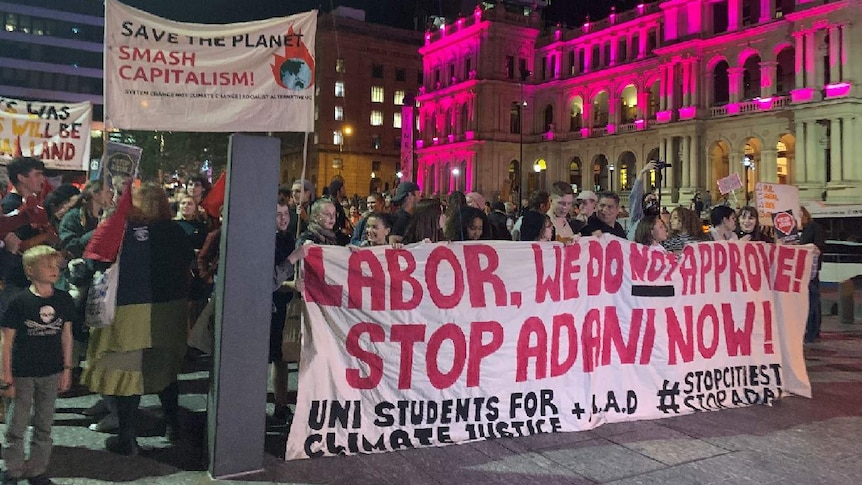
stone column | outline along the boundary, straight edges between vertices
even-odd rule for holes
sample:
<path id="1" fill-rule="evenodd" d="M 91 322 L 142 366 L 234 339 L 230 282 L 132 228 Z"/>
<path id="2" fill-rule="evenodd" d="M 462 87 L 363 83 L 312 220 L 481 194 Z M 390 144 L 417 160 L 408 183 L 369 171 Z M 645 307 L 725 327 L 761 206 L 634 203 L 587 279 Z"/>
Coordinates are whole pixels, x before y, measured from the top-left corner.
<path id="1" fill-rule="evenodd" d="M 638 93 L 636 110 L 638 119 L 646 119 L 647 117 L 650 92 L 640 92 Z"/>
<path id="2" fill-rule="evenodd" d="M 812 48 L 813 52 L 812 61 L 814 65 L 814 83 L 812 87 L 814 87 L 818 90 L 822 89 L 825 83 L 825 69 L 823 61 L 828 52 L 825 45 L 823 45 L 824 35 L 823 31 L 818 31 L 812 34 L 813 43 Z"/>
<path id="3" fill-rule="evenodd" d="M 841 31 L 839 26 L 835 25 L 829 27 L 829 53 L 830 63 L 829 67 L 830 71 L 830 83 L 836 83 L 841 81 L 841 70 L 842 66 L 841 61 L 842 46 L 841 35 Z"/>
<path id="4" fill-rule="evenodd" d="M 584 73 L 591 72 L 592 54 L 592 45 L 588 45 L 582 50 L 584 59 Z"/>
<path id="5" fill-rule="evenodd" d="M 816 184 L 824 180 L 823 173 L 824 165 L 820 163 L 820 157 L 819 155 L 822 151 L 820 144 L 820 134 L 821 128 L 815 121 L 810 121 L 806 123 L 806 155 L 805 162 L 807 181 L 812 184 Z"/>
<path id="6" fill-rule="evenodd" d="M 856 138 L 860 135 L 858 117 L 848 117 L 843 118 L 843 153 L 848 154 L 843 159 L 847 163 L 844 169 L 844 173 L 848 180 L 858 181 L 862 180 L 862 164 L 858 163 L 853 163 L 853 158 L 856 154 L 859 143 Z"/>
<path id="7" fill-rule="evenodd" d="M 778 182 L 777 167 L 777 151 L 774 149 L 763 149 L 761 152 L 761 157 L 759 171 L 760 173 L 759 180 L 765 182 L 776 183 Z"/>
<path id="8" fill-rule="evenodd" d="M 699 92 L 700 86 L 699 84 L 700 76 L 702 76 L 701 69 L 701 65 L 700 61 L 696 59 L 692 59 L 690 62 L 690 85 L 689 106 L 700 106 L 700 100 L 702 97 Z"/>
<path id="9" fill-rule="evenodd" d="M 761 98 L 773 97 L 775 93 L 776 77 L 776 72 L 777 62 L 773 61 L 760 62 L 761 78 Z"/>
<path id="10" fill-rule="evenodd" d="M 771 21 L 774 15 L 773 6 L 774 0 L 760 0 L 760 16 L 759 23 L 765 23 Z"/>
<path id="11" fill-rule="evenodd" d="M 852 79 L 852 77 L 848 71 L 847 61 L 848 57 L 848 46 L 849 48 L 848 38 L 851 34 L 852 29 L 848 29 L 848 25 L 842 25 L 840 28 L 840 36 L 841 40 L 840 47 L 840 60 L 841 74 L 840 78 L 832 81 L 842 81 L 846 79 Z"/>
<path id="12" fill-rule="evenodd" d="M 788 168 L 791 174 L 790 183 L 797 184 L 807 182 L 808 178 L 808 174 L 806 168 L 805 159 L 807 155 L 807 147 L 806 124 L 798 119 L 795 123 L 795 151 L 794 164 L 790 166 L 790 161 L 788 158 Z"/>
<path id="13" fill-rule="evenodd" d="M 698 143 L 699 145 L 699 138 L 696 133 L 690 137 L 689 148 L 690 174 L 690 185 L 696 190 L 702 187 L 700 177 L 701 168 Z"/>
<path id="14" fill-rule="evenodd" d="M 638 54 L 637 58 L 640 59 L 644 58 L 646 54 L 647 40 L 648 36 L 647 35 L 648 31 L 644 28 L 640 28 L 638 37 L 639 45 Z"/>
<path id="15" fill-rule="evenodd" d="M 676 66 L 673 62 L 667 68 L 666 107 L 665 109 L 669 110 L 673 110 L 677 108 L 675 97 L 675 74 Z"/>
<path id="16" fill-rule="evenodd" d="M 660 84 L 659 111 L 665 111 L 667 108 L 667 94 L 669 86 L 667 82 L 668 76 L 668 69 L 667 65 L 662 65 L 661 67 Z"/>
<path id="17" fill-rule="evenodd" d="M 794 32 L 795 42 L 796 40 L 795 55 L 795 87 L 798 89 L 806 86 L 805 66 L 803 62 L 804 57 L 802 55 L 805 51 L 805 35 L 801 32 Z"/>
<path id="18" fill-rule="evenodd" d="M 840 118 L 830 119 L 830 166 L 831 170 L 830 177 L 832 183 L 839 183 L 845 179 L 842 151 L 843 138 L 842 119 Z"/>
<path id="19" fill-rule="evenodd" d="M 728 68 L 729 86 L 729 102 L 734 103 L 739 102 L 742 98 L 744 68 L 738 67 Z"/>
<path id="20" fill-rule="evenodd" d="M 691 63 L 689 60 L 685 60 L 682 64 L 682 98 L 680 102 L 681 107 L 690 106 L 691 104 Z"/>
<path id="21" fill-rule="evenodd" d="M 614 66 L 619 63 L 618 54 L 619 56 L 618 47 L 618 37 L 614 36 L 610 38 L 610 66 Z"/>
<path id="22" fill-rule="evenodd" d="M 620 109 L 619 105 L 620 101 L 618 95 L 613 92 L 609 92 L 608 101 L 608 123 L 614 125 L 614 129 L 618 129 L 620 122 Z"/>
<path id="23" fill-rule="evenodd" d="M 816 37 L 815 32 L 811 31 L 805 32 L 805 59 L 806 59 L 804 68 L 805 70 L 805 87 L 818 87 L 816 75 L 817 68 L 816 55 L 817 51 L 816 46 Z"/>
<path id="24" fill-rule="evenodd" d="M 737 31 L 740 29 L 741 21 L 742 0 L 728 0 L 728 31 Z"/>
<path id="25" fill-rule="evenodd" d="M 682 155 L 679 162 L 682 167 L 680 186 L 684 188 L 690 188 L 694 186 L 691 179 L 691 167 L 693 163 L 689 158 L 691 149 L 690 136 L 683 136 L 681 139 L 681 153 Z"/>

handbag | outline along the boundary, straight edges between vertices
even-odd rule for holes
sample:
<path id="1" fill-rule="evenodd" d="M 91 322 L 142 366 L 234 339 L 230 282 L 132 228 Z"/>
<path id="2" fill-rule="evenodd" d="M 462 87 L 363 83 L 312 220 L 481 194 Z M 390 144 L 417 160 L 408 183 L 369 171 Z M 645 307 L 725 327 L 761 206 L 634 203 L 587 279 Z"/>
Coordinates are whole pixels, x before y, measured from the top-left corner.
<path id="1" fill-rule="evenodd" d="M 287 307 L 282 342 L 282 361 L 287 362 L 300 362 L 302 332 L 301 330 L 303 317 L 306 311 L 305 305 L 300 292 L 294 291 L 293 296 Z"/>
<path id="2" fill-rule="evenodd" d="M 117 292 L 119 281 L 119 254 L 116 261 L 109 266 L 104 272 L 96 272 L 93 277 L 93 281 L 88 291 L 85 309 L 85 324 L 91 328 L 104 328 L 109 326 L 113 323 L 115 314 Z"/>

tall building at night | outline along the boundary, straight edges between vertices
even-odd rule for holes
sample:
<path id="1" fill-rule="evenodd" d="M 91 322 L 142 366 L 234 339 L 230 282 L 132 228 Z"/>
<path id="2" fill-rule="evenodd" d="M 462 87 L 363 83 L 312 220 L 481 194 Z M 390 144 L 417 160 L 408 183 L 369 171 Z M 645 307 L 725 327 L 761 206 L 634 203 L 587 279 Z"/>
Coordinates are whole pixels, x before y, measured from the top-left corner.
<path id="1" fill-rule="evenodd" d="M 90 1 L 38 0 L 1 0 L 0 8 L 0 96 L 35 101 L 60 101 L 74 103 L 90 101 L 94 106 L 94 121 L 101 122 L 103 110 L 102 84 L 103 72 L 103 53 L 104 6 L 102 2 Z"/>
<path id="2" fill-rule="evenodd" d="M 798 185 L 801 199 L 842 203 L 862 201 L 862 119 L 862 53 L 850 47 L 862 45 L 862 0 L 665 0 L 642 5 L 575 28 L 545 27 L 538 12 L 521 2 L 485 2 L 471 14 L 426 33 L 422 54 L 425 80 L 419 96 L 420 131 L 417 142 L 417 179 L 425 193 L 478 190 L 488 197 L 510 198 L 564 179 L 581 189 L 629 191 L 639 170 L 651 159 L 671 163 L 660 182 L 664 202 L 688 205 L 697 189 L 717 193 L 717 180 L 737 172 L 752 191 L 757 180 Z"/>
<path id="3" fill-rule="evenodd" d="M 319 16 L 316 41 L 316 99 L 315 132 L 309 144 L 307 176 L 318 187 L 318 193 L 336 176 L 343 176 L 349 194 L 367 194 L 371 191 L 393 189 L 400 160 L 401 129 L 416 124 L 401 118 L 405 98 L 415 94 L 422 81 L 422 61 L 418 50 L 422 43 L 423 33 L 364 22 L 363 11 L 338 7 L 333 12 Z M 302 153 L 294 150 L 285 156 L 282 165 L 282 179 L 299 179 L 302 166 Z"/>

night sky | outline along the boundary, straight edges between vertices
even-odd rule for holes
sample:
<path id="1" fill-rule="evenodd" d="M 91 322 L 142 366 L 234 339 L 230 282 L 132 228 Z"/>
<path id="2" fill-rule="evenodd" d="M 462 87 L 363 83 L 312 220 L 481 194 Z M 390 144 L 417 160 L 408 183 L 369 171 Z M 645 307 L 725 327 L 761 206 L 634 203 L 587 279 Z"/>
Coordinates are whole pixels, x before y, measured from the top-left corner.
<path id="1" fill-rule="evenodd" d="M 418 25 L 418 30 L 424 30 L 425 18 L 429 15 L 437 15 L 441 13 L 448 18 L 452 18 L 460 12 L 471 12 L 476 0 L 244 0 L 122 0 L 127 4 L 165 18 L 184 22 L 207 23 L 224 23 L 255 20 L 287 15 L 316 8 L 325 11 L 340 5 L 366 10 L 366 19 L 371 22 L 411 29 Z M 613 4 L 620 11 L 624 11 L 635 7 L 639 0 L 552 0 L 547 10 L 546 21 L 551 24 L 559 22 L 575 25 L 581 24 L 588 13 L 595 20 L 607 17 Z"/>

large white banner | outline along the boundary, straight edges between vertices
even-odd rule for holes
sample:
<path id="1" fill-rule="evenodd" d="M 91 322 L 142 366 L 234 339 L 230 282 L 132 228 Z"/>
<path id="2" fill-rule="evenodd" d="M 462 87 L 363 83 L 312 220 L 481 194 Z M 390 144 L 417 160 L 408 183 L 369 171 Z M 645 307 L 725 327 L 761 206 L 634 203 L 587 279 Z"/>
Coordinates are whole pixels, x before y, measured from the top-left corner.
<path id="1" fill-rule="evenodd" d="M 608 235 L 565 246 L 558 243 L 479 243 L 420 244 L 401 249 L 391 247 L 355 250 L 336 247 L 314 247 L 303 264 L 308 317 L 304 323 L 297 410 L 287 443 L 286 459 L 387 451 L 467 442 L 475 440 L 590 429 L 605 423 L 659 418 L 771 402 L 787 392 L 811 397 L 802 351 L 812 250 L 802 247 L 740 242 L 711 242 L 687 246 L 681 258 Z"/>
<path id="2" fill-rule="evenodd" d="M 91 140 L 90 135 L 92 112 L 92 104 L 88 102 L 75 104 L 60 102 L 36 102 L 0 97 L 0 161 L 6 163 L 16 156 L 30 156 L 42 159 L 48 169 L 69 170 L 86 170 L 89 164 Z"/>
<path id="3" fill-rule="evenodd" d="M 274 131 L 309 132 L 313 130 L 315 67 L 315 42 L 317 10 L 287 17 L 235 24 L 217 25 L 182 23 L 163 19 L 112 0 L 107 0 L 105 20 L 105 122 L 108 128 L 213 132 L 263 132 Z"/>

